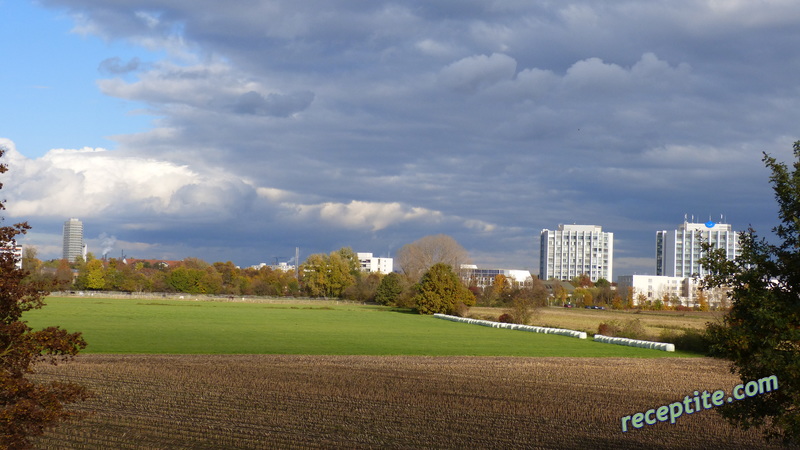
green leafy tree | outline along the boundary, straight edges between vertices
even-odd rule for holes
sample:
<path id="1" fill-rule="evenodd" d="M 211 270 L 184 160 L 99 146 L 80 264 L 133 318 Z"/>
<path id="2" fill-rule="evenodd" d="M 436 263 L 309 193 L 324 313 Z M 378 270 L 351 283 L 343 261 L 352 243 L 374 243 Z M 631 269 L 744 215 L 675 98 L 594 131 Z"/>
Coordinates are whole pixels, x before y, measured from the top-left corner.
<path id="1" fill-rule="evenodd" d="M 779 225 L 773 228 L 778 243 L 774 244 L 756 236 L 753 228 L 741 235 L 741 257 L 727 261 L 723 250 L 715 250 L 707 245 L 703 263 L 709 274 L 703 281 L 703 287 L 727 287 L 732 306 L 721 323 L 710 324 L 707 329 L 713 353 L 733 361 L 731 370 L 747 382 L 774 375 L 779 380 L 779 389 L 728 404 L 720 409 L 720 413 L 731 422 L 745 428 L 766 424 L 769 436 L 782 438 L 786 444 L 800 445 L 800 140 L 793 145 L 795 160 L 792 170 L 765 153 L 762 160 L 772 173 L 770 179 L 779 208 Z"/>
<path id="2" fill-rule="evenodd" d="M 29 327 L 21 318 L 24 312 L 43 307 L 48 285 L 22 282 L 28 272 L 16 268 L 16 257 L 10 252 L 0 252 L 0 344 L 0 448 L 29 448 L 31 444 L 29 438 L 43 433 L 45 429 L 76 414 L 66 409 L 65 405 L 85 398 L 88 392 L 81 386 L 72 383 L 60 382 L 41 383 L 33 381 L 28 377 L 37 362 L 56 362 L 73 357 L 87 345 L 80 333 L 70 333 L 58 327 L 49 327 L 36 331 Z M 0 228 L 0 244 L 15 245 L 17 236 L 26 233 L 31 227 L 26 223 L 20 223 Z M 5 164 L 0 164 L 0 173 L 5 173 L 7 169 Z M 0 210 L 4 209 L 4 202 L 0 201 Z M 0 147 L 0 156 L 6 151 Z"/>
<path id="3" fill-rule="evenodd" d="M 417 293 L 414 299 L 417 311 L 422 314 L 432 314 L 437 313 L 454 314 L 458 309 L 460 305 L 470 306 L 475 304 L 475 296 L 459 279 L 449 264 L 443 263 L 436 263 L 422 277 L 417 288 Z"/>
<path id="4" fill-rule="evenodd" d="M 393 272 L 383 277 L 376 291 L 375 301 L 380 304 L 387 305 L 397 305 L 397 300 L 403 292 L 404 288 L 404 282 L 400 274 Z"/>

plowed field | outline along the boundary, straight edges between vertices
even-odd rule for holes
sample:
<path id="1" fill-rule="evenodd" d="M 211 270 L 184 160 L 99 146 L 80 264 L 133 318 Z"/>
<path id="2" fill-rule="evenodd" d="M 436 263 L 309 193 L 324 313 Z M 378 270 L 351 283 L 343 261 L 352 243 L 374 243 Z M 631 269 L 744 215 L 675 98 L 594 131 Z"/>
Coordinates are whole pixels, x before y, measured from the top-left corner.
<path id="1" fill-rule="evenodd" d="M 619 418 L 680 400 L 695 391 L 724 389 L 728 393 L 739 381 L 729 373 L 725 362 L 704 358 L 662 358 L 658 359 L 372 356 L 210 355 L 82 355 L 74 362 L 57 366 L 40 366 L 38 377 L 68 379 L 91 387 L 95 397 L 79 406 L 94 413 L 78 423 L 61 425 L 36 441 L 37 448 L 457 448 L 762 448 L 766 445 L 757 431 L 743 432 L 728 426 L 713 409 L 682 416 L 676 424 L 660 423 L 622 434 Z"/>

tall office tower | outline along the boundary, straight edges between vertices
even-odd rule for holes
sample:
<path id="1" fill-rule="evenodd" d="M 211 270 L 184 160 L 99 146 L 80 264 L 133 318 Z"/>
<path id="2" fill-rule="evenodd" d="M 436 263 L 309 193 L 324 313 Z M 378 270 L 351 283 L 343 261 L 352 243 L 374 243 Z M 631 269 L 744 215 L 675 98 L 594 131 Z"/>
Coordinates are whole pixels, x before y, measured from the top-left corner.
<path id="1" fill-rule="evenodd" d="M 593 282 L 601 278 L 612 281 L 613 250 L 613 232 L 603 232 L 601 226 L 591 225 L 559 225 L 558 230 L 542 229 L 540 239 L 540 278 L 544 280 L 554 278 L 567 281 L 584 274 L 588 275 Z"/>
<path id="2" fill-rule="evenodd" d="M 724 249 L 728 259 L 735 259 L 741 255 L 738 233 L 733 231 L 731 225 L 711 221 L 704 223 L 692 223 L 685 220 L 676 230 L 668 231 L 657 231 L 656 240 L 656 275 L 679 277 L 706 276 L 706 271 L 701 265 L 700 260 L 704 255 L 701 249 L 701 243 L 705 242 L 709 243 L 716 249 Z"/>
<path id="3" fill-rule="evenodd" d="M 63 258 L 66 259 L 70 262 L 74 262 L 77 257 L 81 256 L 85 257 L 84 252 L 83 229 L 83 225 L 81 221 L 75 218 L 72 218 L 64 223 L 63 230 Z"/>

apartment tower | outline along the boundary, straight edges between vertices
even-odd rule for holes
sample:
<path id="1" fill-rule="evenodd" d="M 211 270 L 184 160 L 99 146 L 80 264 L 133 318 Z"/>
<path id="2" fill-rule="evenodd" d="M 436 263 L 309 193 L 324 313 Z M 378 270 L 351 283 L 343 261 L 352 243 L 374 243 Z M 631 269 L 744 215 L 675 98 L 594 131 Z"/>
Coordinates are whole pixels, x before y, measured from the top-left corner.
<path id="1" fill-rule="evenodd" d="M 63 228 L 63 258 L 73 263 L 78 256 L 82 256 L 85 258 L 84 250 L 85 248 L 83 238 L 83 224 L 79 219 L 71 218 L 65 222 Z"/>
<path id="2" fill-rule="evenodd" d="M 724 249 L 728 259 L 733 260 L 741 255 L 738 233 L 732 230 L 731 224 L 717 223 L 710 220 L 705 223 L 693 223 L 685 220 L 677 229 L 669 231 L 657 231 L 656 240 L 656 275 L 662 276 L 681 277 L 706 276 L 706 271 L 702 266 L 700 261 L 705 255 L 701 247 L 701 243 L 706 242 L 712 245 L 714 249 Z"/>
<path id="3" fill-rule="evenodd" d="M 612 281 L 613 242 L 613 233 L 603 232 L 601 226 L 591 225 L 559 225 L 557 230 L 542 229 L 540 237 L 540 279 L 547 280 L 552 278 L 567 281 L 586 273 L 593 282 L 601 278 Z"/>

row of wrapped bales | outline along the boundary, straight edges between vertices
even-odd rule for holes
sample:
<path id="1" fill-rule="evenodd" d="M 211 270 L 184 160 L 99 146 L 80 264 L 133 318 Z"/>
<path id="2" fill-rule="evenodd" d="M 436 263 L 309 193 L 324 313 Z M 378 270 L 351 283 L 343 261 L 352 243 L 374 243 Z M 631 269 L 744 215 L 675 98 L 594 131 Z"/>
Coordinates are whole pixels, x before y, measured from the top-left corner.
<path id="1" fill-rule="evenodd" d="M 596 334 L 594 337 L 594 341 L 598 342 L 629 346 L 642 348 L 655 349 L 670 352 L 674 352 L 675 348 L 674 344 L 632 339 L 617 337 L 613 337 Z"/>
<path id="2" fill-rule="evenodd" d="M 477 319 L 473 319 L 437 313 L 433 317 L 451 321 L 478 325 L 496 328 L 501 328 L 541 333 L 562 335 L 582 339 L 587 339 L 587 333 L 573 330 L 533 326 L 519 324 L 505 323 Z"/>

